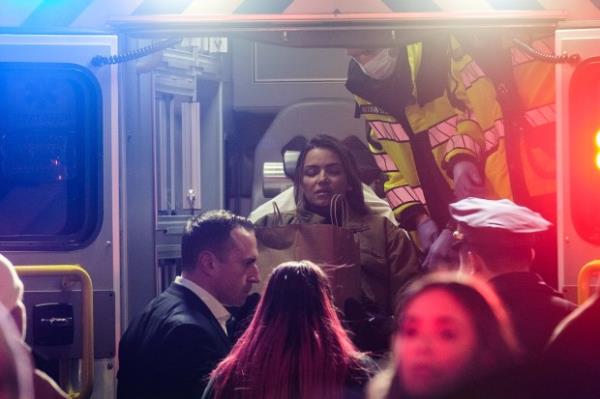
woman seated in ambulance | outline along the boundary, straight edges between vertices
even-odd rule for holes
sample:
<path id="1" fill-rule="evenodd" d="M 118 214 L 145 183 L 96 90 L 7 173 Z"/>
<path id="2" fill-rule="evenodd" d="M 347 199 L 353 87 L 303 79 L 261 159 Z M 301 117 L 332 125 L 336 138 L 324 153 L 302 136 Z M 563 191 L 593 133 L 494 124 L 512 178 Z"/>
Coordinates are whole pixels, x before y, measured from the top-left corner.
<path id="1" fill-rule="evenodd" d="M 406 231 L 397 227 L 385 217 L 373 213 L 366 205 L 356 164 L 350 152 L 335 138 L 325 135 L 319 135 L 310 140 L 299 155 L 294 178 L 295 211 L 282 213 L 280 218 L 275 215 L 267 215 L 256 222 L 256 226 L 274 226 L 281 223 L 333 224 L 332 219 L 341 221 L 341 226 L 354 232 L 360 248 L 361 286 L 361 302 L 347 302 L 345 306 L 345 316 L 355 333 L 355 342 L 360 350 L 385 351 L 389 345 L 389 338 L 393 325 L 391 321 L 403 287 L 420 272 L 415 248 Z M 337 206 L 332 206 L 332 202 L 340 202 L 335 199 L 340 197 L 347 204 L 348 214 L 344 216 Z"/>

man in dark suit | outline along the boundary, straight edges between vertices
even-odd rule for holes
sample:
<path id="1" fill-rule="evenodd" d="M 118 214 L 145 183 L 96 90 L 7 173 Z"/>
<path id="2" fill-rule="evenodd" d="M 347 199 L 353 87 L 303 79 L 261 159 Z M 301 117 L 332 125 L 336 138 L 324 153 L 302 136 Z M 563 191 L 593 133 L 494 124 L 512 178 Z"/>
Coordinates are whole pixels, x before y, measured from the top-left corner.
<path id="1" fill-rule="evenodd" d="M 244 303 L 254 283 L 260 282 L 256 261 L 258 254 L 252 222 L 226 211 L 211 211 L 189 220 L 182 238 L 182 273 L 168 289 L 150 302 L 143 312 L 130 323 L 121 340 L 119 347 L 119 363 L 117 397 L 121 399 L 150 398 L 154 399 L 197 398 L 201 397 L 211 371 L 230 351 L 232 343 L 227 333 L 226 323 L 231 316 L 225 306 L 239 306 Z"/>
<path id="2" fill-rule="evenodd" d="M 568 301 L 558 292 L 544 282 L 540 276 L 529 270 L 535 255 L 533 248 L 537 235 L 547 229 L 550 225 L 540 214 L 507 200 L 490 200 L 475 198 L 468 198 L 450 205 L 450 213 L 459 226 L 454 234 L 461 245 L 459 252 L 462 271 L 476 274 L 488 280 L 504 304 L 512 321 L 517 336 L 528 360 L 539 356 L 547 343 L 556 325 L 575 308 L 575 304 Z"/>

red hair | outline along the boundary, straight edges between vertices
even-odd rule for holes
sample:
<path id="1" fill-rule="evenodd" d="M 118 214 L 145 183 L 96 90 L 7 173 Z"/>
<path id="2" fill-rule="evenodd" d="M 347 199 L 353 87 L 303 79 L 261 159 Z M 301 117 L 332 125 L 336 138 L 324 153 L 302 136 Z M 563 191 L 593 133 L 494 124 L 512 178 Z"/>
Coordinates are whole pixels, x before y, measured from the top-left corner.
<path id="1" fill-rule="evenodd" d="M 330 288 L 325 274 L 319 267 L 308 261 L 283 263 L 273 271 L 253 319 L 247 330 L 240 338 L 230 353 L 211 374 L 214 384 L 214 399 L 256 399 L 307 398 L 337 399 L 342 397 L 343 387 L 350 370 L 360 368 L 360 353 L 355 348 L 341 325 L 332 302 Z"/>

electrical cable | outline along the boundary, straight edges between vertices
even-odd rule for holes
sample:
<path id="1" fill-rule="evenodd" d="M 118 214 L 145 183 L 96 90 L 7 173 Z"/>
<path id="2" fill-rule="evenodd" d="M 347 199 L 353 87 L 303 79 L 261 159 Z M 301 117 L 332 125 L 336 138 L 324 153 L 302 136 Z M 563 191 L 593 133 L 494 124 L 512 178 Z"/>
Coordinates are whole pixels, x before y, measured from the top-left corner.
<path id="1" fill-rule="evenodd" d="M 560 55 L 545 53 L 534 48 L 533 47 L 517 38 L 513 38 L 513 43 L 529 55 L 539 60 L 544 62 L 557 64 L 560 63 L 567 63 L 574 64 L 579 62 L 581 58 L 579 54 L 572 54 L 570 55 L 566 53 Z"/>
<path id="2" fill-rule="evenodd" d="M 182 38 L 176 38 L 174 39 L 169 39 L 154 43 L 139 49 L 107 57 L 99 55 L 94 56 L 91 61 L 91 64 L 96 67 L 100 67 L 104 65 L 110 65 L 122 63 L 137 59 L 167 48 L 182 42 Z"/>

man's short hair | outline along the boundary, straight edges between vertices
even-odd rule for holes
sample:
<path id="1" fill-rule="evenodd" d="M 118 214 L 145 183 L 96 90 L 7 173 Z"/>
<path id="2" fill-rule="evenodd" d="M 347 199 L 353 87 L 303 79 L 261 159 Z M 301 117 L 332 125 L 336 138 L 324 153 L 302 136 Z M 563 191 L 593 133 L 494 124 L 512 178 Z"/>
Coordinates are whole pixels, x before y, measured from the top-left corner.
<path id="1" fill-rule="evenodd" d="M 226 252 L 229 248 L 231 231 L 237 228 L 242 228 L 249 231 L 253 231 L 254 227 L 253 223 L 245 217 L 236 215 L 229 211 L 225 210 L 212 210 L 204 213 L 189 220 L 186 225 L 182 238 L 181 246 L 182 260 L 182 270 L 193 270 L 195 266 L 199 254 L 204 251 L 210 251 L 222 261 L 225 259 Z"/>
<path id="2" fill-rule="evenodd" d="M 478 254 L 483 260 L 489 270 L 497 273 L 501 273 L 528 269 L 533 261 L 532 246 L 528 245 L 514 245 L 516 246 L 500 245 L 495 246 L 492 244 L 487 245 L 479 244 L 465 244 L 465 249 L 470 250 Z"/>

